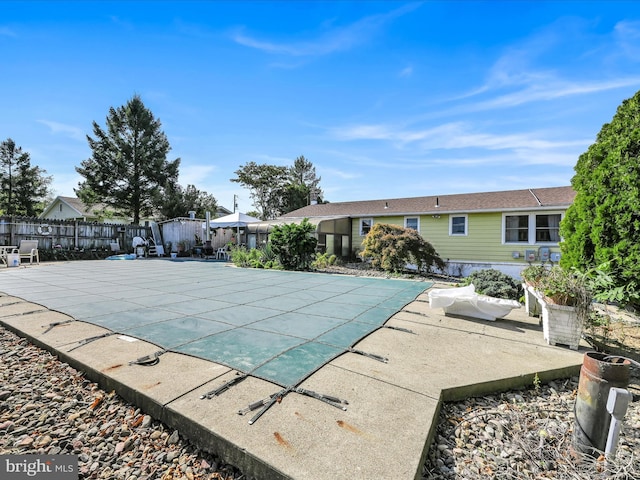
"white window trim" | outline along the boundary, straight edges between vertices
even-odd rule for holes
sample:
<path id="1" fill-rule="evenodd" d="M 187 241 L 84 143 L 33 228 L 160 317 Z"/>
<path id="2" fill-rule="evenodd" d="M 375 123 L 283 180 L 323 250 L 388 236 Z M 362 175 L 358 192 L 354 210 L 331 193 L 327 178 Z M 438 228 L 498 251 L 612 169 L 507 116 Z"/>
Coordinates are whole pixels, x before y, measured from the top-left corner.
<path id="1" fill-rule="evenodd" d="M 449 218 L 449 226 L 448 228 L 449 236 L 468 236 L 469 227 L 468 220 L 468 215 L 466 214 L 459 214 L 451 215 L 450 213 Z M 465 219 L 465 233 L 454 233 L 452 232 L 453 220 L 454 216 L 456 218 L 460 217 L 464 217 Z M 504 231 L 503 233 L 503 238 L 504 236 Z"/>
<path id="2" fill-rule="evenodd" d="M 414 217 L 417 221 L 417 226 L 416 231 L 419 232 L 420 232 L 420 216 L 405 216 L 404 219 L 404 228 L 408 228 L 407 225 L 407 220 L 410 219 L 414 219 Z"/>
<path id="3" fill-rule="evenodd" d="M 370 225 L 370 229 L 371 227 L 372 229 L 374 222 L 373 218 L 360 218 L 359 221 L 359 232 L 360 236 L 366 236 L 366 233 L 363 233 L 363 224 L 362 226 L 363 221 L 369 221 Z"/>
<path id="4" fill-rule="evenodd" d="M 511 212 L 502 214 L 502 230 L 501 234 L 502 240 L 502 244 L 507 245 L 530 245 L 553 246 L 558 246 L 559 242 L 535 242 L 536 234 L 536 215 L 555 215 L 560 214 L 561 222 L 564 217 L 565 211 L 545 211 L 543 212 Z M 506 216 L 528 216 L 528 242 L 506 242 L 505 238 L 506 228 Z"/>

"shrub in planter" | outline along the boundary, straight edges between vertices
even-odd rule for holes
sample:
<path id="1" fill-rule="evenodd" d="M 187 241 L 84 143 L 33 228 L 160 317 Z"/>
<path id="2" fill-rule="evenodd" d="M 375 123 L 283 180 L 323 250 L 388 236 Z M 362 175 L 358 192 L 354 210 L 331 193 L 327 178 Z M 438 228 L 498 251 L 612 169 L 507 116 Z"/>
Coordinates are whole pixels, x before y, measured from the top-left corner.
<path id="1" fill-rule="evenodd" d="M 586 283 L 585 276 L 579 274 L 572 270 L 566 270 L 559 266 L 555 266 L 548 270 L 548 273 L 539 280 L 536 289 L 543 294 L 546 302 L 553 304 L 565 306 L 574 307 L 581 322 L 587 319 L 590 311 L 592 299 L 592 294 Z"/>
<path id="2" fill-rule="evenodd" d="M 522 295 L 521 287 L 514 278 L 496 269 L 485 269 L 476 271 L 472 273 L 464 280 L 463 285 L 473 284 L 477 293 L 483 294 L 493 297 L 506 299 L 519 300 Z"/>
<path id="3" fill-rule="evenodd" d="M 540 279 L 547 275 L 549 273 L 549 269 L 543 265 L 530 265 L 522 270 L 520 275 L 522 279 L 526 284 L 535 287 L 539 283 Z"/>

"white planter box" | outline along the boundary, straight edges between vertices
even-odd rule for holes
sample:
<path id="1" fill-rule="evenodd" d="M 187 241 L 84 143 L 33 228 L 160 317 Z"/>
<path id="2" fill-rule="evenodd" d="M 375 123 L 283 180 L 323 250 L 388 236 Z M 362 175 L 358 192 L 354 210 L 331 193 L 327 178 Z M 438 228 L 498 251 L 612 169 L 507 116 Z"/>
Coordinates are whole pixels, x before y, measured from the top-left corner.
<path id="1" fill-rule="evenodd" d="M 579 346 L 583 328 L 582 322 L 579 321 L 575 308 L 569 306 L 559 305 L 547 302 L 542 294 L 530 285 L 522 284 L 525 294 L 525 302 L 527 311 L 530 316 L 536 316 L 541 315 L 542 319 L 543 332 L 543 336 L 547 343 L 554 346 L 558 344 L 567 345 L 572 349 L 577 350 Z"/>
<path id="2" fill-rule="evenodd" d="M 534 288 L 530 286 L 525 283 L 522 284 L 525 298 L 525 307 L 527 312 L 529 316 L 536 316 L 536 317 L 541 315 L 541 308 L 540 303 L 541 297 L 537 293 Z"/>
<path id="3" fill-rule="evenodd" d="M 577 350 L 580 342 L 583 326 L 579 320 L 576 311 L 574 307 L 553 304 L 541 301 L 542 312 L 543 334 L 548 344 L 553 345 L 561 344 L 568 345 L 570 349 Z"/>

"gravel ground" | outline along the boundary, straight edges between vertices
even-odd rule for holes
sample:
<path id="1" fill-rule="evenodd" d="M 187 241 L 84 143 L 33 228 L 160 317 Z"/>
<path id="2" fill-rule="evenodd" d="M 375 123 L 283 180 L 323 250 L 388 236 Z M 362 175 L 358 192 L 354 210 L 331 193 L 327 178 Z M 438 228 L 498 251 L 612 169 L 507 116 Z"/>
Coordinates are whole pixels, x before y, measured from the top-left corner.
<path id="1" fill-rule="evenodd" d="M 585 456 L 577 457 L 571 454 L 571 438 L 574 426 L 574 409 L 579 377 L 552 382 L 530 389 L 468 399 L 464 401 L 444 404 L 442 409 L 435 439 L 431 446 L 423 474 L 423 479 L 540 479 L 544 478 L 585 480 L 590 479 L 640 479 L 640 378 L 634 375 L 630 386 L 634 399 L 627 411 L 619 439 L 617 455 L 607 463 L 602 455 L 597 459 Z"/>
<path id="2" fill-rule="evenodd" d="M 82 374 L 44 350 L 0 327 L 0 454 L 77 454 L 79 459 L 79 479 L 141 480 L 146 479 L 179 480 L 250 480 L 235 468 L 200 450 L 174 430 L 153 419 L 136 407 L 125 402 L 113 392 L 107 393 L 85 378 Z"/>

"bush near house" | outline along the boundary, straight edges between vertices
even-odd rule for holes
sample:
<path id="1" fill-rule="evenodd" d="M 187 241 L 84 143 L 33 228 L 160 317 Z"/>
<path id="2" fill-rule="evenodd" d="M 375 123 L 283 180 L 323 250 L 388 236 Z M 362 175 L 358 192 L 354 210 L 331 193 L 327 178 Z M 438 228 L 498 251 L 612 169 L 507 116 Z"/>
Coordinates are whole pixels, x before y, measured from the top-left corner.
<path id="1" fill-rule="evenodd" d="M 519 283 L 512 277 L 496 269 L 485 269 L 473 272 L 463 281 L 463 285 L 468 285 L 473 284 L 477 293 L 487 295 L 493 297 L 507 299 L 519 300 L 522 295 L 522 289 Z"/>
<path id="2" fill-rule="evenodd" d="M 270 236 L 270 241 L 271 249 L 276 256 L 283 267 L 288 270 L 308 270 L 313 260 L 315 249 L 317 245 L 317 240 L 313 235 L 315 231 L 315 226 L 308 222 L 308 219 L 304 219 L 299 225 L 294 223 L 274 226 Z"/>
<path id="3" fill-rule="evenodd" d="M 375 224 L 368 233 L 363 242 L 363 250 L 360 255 L 365 260 L 370 260 L 372 267 L 389 272 L 398 273 L 404 271 L 409 264 L 415 265 L 420 273 L 430 273 L 433 267 L 443 270 L 445 266 L 445 262 L 439 256 L 432 245 L 423 238 L 416 230 L 388 224 Z"/>

